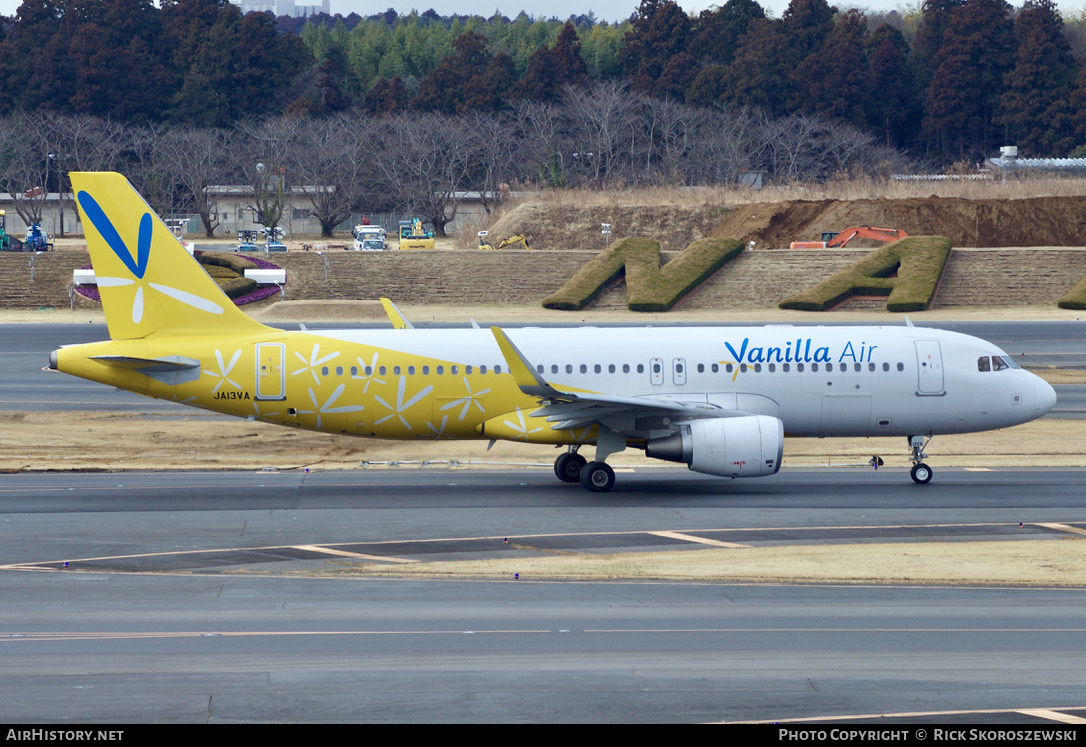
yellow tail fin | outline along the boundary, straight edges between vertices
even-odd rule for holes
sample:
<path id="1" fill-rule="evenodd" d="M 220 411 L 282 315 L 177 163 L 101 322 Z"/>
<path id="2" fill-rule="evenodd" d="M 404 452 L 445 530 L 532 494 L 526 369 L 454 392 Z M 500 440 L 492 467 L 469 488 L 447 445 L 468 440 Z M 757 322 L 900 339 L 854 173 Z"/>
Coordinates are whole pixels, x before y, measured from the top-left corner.
<path id="1" fill-rule="evenodd" d="M 70 173 L 111 339 L 141 338 L 154 334 L 186 335 L 226 333 L 233 334 L 258 332 L 267 329 L 241 312 L 179 242 L 157 215 L 122 175 L 108 172 Z"/>

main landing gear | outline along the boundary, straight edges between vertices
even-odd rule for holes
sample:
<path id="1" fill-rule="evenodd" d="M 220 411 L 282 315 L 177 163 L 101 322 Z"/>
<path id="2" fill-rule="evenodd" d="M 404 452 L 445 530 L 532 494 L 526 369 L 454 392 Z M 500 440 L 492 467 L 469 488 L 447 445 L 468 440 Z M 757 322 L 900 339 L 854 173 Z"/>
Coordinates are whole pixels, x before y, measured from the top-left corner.
<path id="1" fill-rule="evenodd" d="M 613 469 L 604 462 L 600 461 L 589 462 L 576 451 L 576 447 L 570 447 L 570 451 L 562 454 L 555 460 L 554 469 L 556 476 L 564 482 L 573 483 L 579 482 L 585 489 L 594 492 L 608 492 L 615 484 L 615 475 Z"/>
<path id="2" fill-rule="evenodd" d="M 919 484 L 926 484 L 931 481 L 933 474 L 932 469 L 922 461 L 927 455 L 923 450 L 931 440 L 930 435 L 925 438 L 924 436 L 909 436 L 909 442 L 912 452 L 910 459 L 914 466 L 912 468 L 910 473 L 913 481 Z"/>

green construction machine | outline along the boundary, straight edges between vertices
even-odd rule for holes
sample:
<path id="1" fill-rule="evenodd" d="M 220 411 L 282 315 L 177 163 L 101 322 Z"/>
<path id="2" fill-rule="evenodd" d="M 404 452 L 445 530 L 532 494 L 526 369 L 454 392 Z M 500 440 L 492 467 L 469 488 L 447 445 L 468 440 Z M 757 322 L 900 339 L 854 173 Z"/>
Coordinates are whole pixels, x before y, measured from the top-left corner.
<path id="1" fill-rule="evenodd" d="M 23 242 L 16 237 L 9 235 L 6 230 L 6 212 L 0 209 L 0 251 L 23 251 Z"/>

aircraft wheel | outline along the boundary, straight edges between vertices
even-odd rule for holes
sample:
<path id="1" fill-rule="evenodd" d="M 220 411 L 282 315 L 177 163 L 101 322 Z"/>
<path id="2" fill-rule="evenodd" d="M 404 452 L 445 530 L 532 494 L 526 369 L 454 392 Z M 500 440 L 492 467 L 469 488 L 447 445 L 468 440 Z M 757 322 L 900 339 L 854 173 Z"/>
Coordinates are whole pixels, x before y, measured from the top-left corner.
<path id="1" fill-rule="evenodd" d="M 602 462 L 592 462 L 586 464 L 580 473 L 579 479 L 583 487 L 592 492 L 604 492 L 608 491 L 613 487 L 615 480 L 614 472 L 610 466 Z"/>
<path id="2" fill-rule="evenodd" d="M 586 459 L 579 454 L 566 452 L 562 454 L 555 460 L 554 469 L 556 475 L 562 482 L 573 483 L 579 482 L 581 471 L 586 463 Z"/>
<path id="3" fill-rule="evenodd" d="M 932 469 L 927 465 L 923 463 L 918 463 L 911 469 L 911 476 L 914 481 L 919 484 L 926 484 L 931 481 L 933 474 Z"/>

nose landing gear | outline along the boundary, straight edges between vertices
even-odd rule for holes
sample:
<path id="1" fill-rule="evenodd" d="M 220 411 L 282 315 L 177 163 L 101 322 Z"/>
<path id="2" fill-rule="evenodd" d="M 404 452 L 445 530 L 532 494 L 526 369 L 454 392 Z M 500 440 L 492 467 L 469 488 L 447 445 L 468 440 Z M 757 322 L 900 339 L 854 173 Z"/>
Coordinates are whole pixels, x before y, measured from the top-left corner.
<path id="1" fill-rule="evenodd" d="M 926 484 L 931 481 L 933 474 L 933 470 L 921 461 L 928 456 L 923 450 L 931 440 L 932 436 L 909 436 L 909 442 L 912 452 L 910 460 L 914 465 L 911 470 L 911 478 L 918 484 Z"/>

